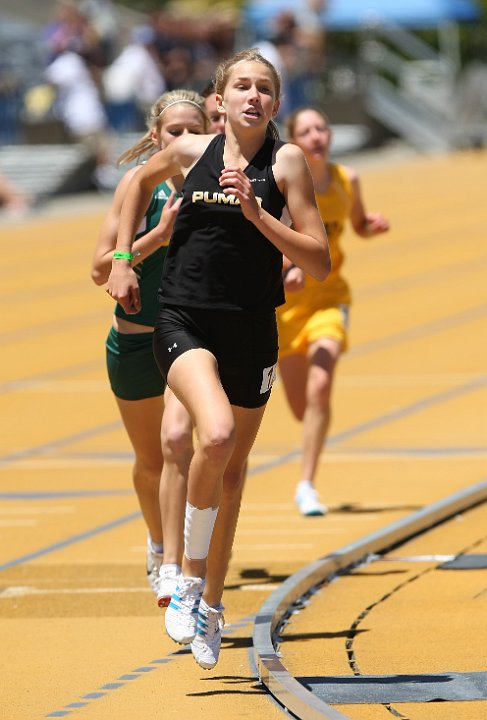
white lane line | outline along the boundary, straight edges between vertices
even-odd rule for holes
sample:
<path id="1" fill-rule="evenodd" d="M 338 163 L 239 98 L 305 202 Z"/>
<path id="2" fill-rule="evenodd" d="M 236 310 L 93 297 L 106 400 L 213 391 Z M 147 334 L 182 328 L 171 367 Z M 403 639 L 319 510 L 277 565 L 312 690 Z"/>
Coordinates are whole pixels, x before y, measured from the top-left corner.
<path id="1" fill-rule="evenodd" d="M 259 584 L 240 585 L 238 589 L 244 591 L 271 591 L 275 590 L 281 586 L 277 583 L 263 583 Z"/>
<path id="2" fill-rule="evenodd" d="M 435 462 L 444 459 L 461 459 L 466 461 L 470 460 L 474 461 L 487 458 L 487 449 L 471 448 L 460 448 L 454 449 L 446 448 L 435 448 L 432 452 L 427 448 L 422 449 L 418 447 L 410 449 L 406 448 L 402 449 L 398 448 L 390 451 L 384 450 L 357 451 L 345 452 L 332 451 L 331 449 L 327 452 L 322 454 L 323 459 L 326 459 L 326 464 L 334 464 L 347 463 L 354 464 L 358 462 L 362 463 L 391 462 L 399 460 L 402 462 L 412 461 L 417 462 L 419 457 L 422 463 L 430 461 Z"/>
<path id="3" fill-rule="evenodd" d="M 289 550 L 310 549 L 316 546 L 314 543 L 285 543 L 263 544 L 259 544 L 241 543 L 237 540 L 235 544 L 235 551 L 246 550 Z"/>
<path id="4" fill-rule="evenodd" d="M 0 508 L 0 515 L 27 515 L 31 514 L 35 515 L 48 514 L 71 514 L 77 511 L 74 506 L 21 506 L 23 507 L 15 506 L 5 506 Z"/>
<path id="5" fill-rule="evenodd" d="M 147 547 L 145 546 L 132 546 L 130 549 L 131 552 L 139 553 L 144 554 L 147 552 Z"/>
<path id="6" fill-rule="evenodd" d="M 439 373 L 402 375 L 398 374 L 366 375 L 346 375 L 342 373 L 336 383 L 340 386 L 348 387 L 403 386 L 419 385 L 426 386 L 452 384 L 460 384 L 472 379 L 484 377 L 481 373 L 469 373 L 443 374 Z M 24 380 L 16 381 L 15 392 L 59 393 L 86 392 L 107 392 L 107 382 L 104 378 L 99 380 Z"/>
<path id="7" fill-rule="evenodd" d="M 278 517 L 257 515 L 251 516 L 241 515 L 239 519 L 239 527 L 246 524 L 250 525 L 256 523 L 261 524 L 264 522 L 267 524 L 276 523 L 283 524 L 287 526 L 292 523 L 302 525 L 303 522 L 309 524 L 319 520 L 319 515 L 315 518 L 306 518 L 296 513 L 292 516 L 279 515 Z M 360 507 L 348 514 L 347 511 L 340 511 L 335 514 L 328 514 L 320 518 L 327 523 L 332 522 L 336 523 L 355 522 L 359 521 L 362 522 L 370 520 L 374 521 L 379 518 L 379 513 L 368 512 L 366 507 Z M 391 513 L 401 511 L 390 508 Z M 300 528 L 294 528 L 293 531 L 300 531 Z"/>
<path id="8" fill-rule="evenodd" d="M 264 523 L 267 525 L 274 523 L 289 525 L 291 523 L 303 523 L 304 518 L 297 513 L 288 516 L 281 514 L 277 516 L 252 515 L 246 516 L 244 512 L 239 519 L 239 527 L 243 524 L 252 524 L 256 523 L 260 525 Z"/>
<path id="9" fill-rule="evenodd" d="M 395 386 L 403 386 L 420 385 L 425 386 L 453 384 L 462 384 L 476 378 L 484 378 L 484 373 L 464 373 L 448 374 L 434 373 L 430 374 L 390 375 L 344 375 L 343 372 L 337 382 L 338 385 L 346 387 Z"/>
<path id="10" fill-rule="evenodd" d="M 88 458 L 68 458 L 43 458 L 28 460 L 22 460 L 16 461 L 14 469 L 10 464 L 0 465 L 0 471 L 6 471 L 12 474 L 12 470 L 39 470 L 85 468 L 125 467 L 133 465 L 133 458 L 131 454 L 127 453 L 127 457 L 103 458 L 90 457 Z M 122 453 L 114 453 L 114 455 L 118 454 L 122 455 Z"/>
<path id="11" fill-rule="evenodd" d="M 289 528 L 284 528 L 280 529 L 276 528 L 267 528 L 245 529 L 237 528 L 237 536 L 264 536 L 268 535 L 272 536 L 281 535 L 289 536 Z M 318 531 L 320 535 L 327 534 L 342 534 L 348 531 L 341 528 L 329 528 L 320 526 Z M 316 535 L 317 531 L 317 526 L 313 527 L 301 528 L 298 530 L 294 530 L 295 533 L 301 535 L 309 534 Z"/>
<path id="12" fill-rule="evenodd" d="M 388 463 L 397 461 L 406 462 L 417 462 L 418 457 L 425 462 L 429 461 L 436 462 L 441 458 L 471 460 L 487 459 L 487 450 L 472 448 L 452 450 L 448 448 L 436 448 L 434 452 L 429 452 L 427 447 L 423 452 L 422 448 L 385 450 L 364 450 L 342 451 L 332 448 L 321 453 L 321 457 L 328 465 L 335 464 L 356 464 L 384 462 Z M 15 462 L 15 470 L 40 470 L 81 468 L 85 469 L 100 468 L 125 468 L 133 465 L 133 457 L 130 451 L 113 451 L 113 457 L 64 457 L 42 458 L 19 460 Z M 283 448 L 275 453 L 259 452 L 257 448 L 250 459 L 250 468 L 258 467 L 261 463 L 277 463 L 288 450 Z M 299 464 L 301 459 L 298 452 L 295 457 L 286 458 L 286 464 Z M 272 503 L 273 507 L 287 509 L 291 508 L 292 503 Z M 0 466 L 0 472 L 5 471 L 12 473 L 12 467 L 9 463 Z"/>
<path id="13" fill-rule="evenodd" d="M 456 555 L 444 555 L 440 554 L 436 555 L 403 556 L 386 555 L 379 558 L 378 561 L 403 562 L 448 562 L 454 560 L 456 557 Z"/>
<path id="14" fill-rule="evenodd" d="M 61 588 L 43 589 L 34 587 L 18 586 L 11 586 L 0 591 L 0 599 L 36 595 L 58 595 L 62 594 L 66 595 L 89 594 L 104 594 L 117 593 L 121 594 L 132 593 L 146 593 L 151 592 L 150 587 L 136 588 L 132 587 L 128 588 L 124 588 L 120 587 L 116 588 Z"/>
<path id="15" fill-rule="evenodd" d="M 347 463 L 351 464 L 362 463 L 392 462 L 396 460 L 417 462 L 418 458 L 425 462 L 436 461 L 446 458 L 450 459 L 475 460 L 487 458 L 487 449 L 469 447 L 452 449 L 447 447 L 441 448 L 437 447 L 432 449 L 419 447 L 407 448 L 394 448 L 389 451 L 382 448 L 378 450 L 371 448 L 367 450 L 358 448 L 348 451 L 330 447 L 328 450 L 323 450 L 319 457 L 328 464 L 326 465 Z M 256 452 L 250 460 L 250 468 L 262 464 L 276 462 L 288 451 L 282 447 L 282 451 L 272 454 Z M 299 464 L 302 459 L 296 450 L 296 455 L 287 457 L 286 464 Z"/>
<path id="16" fill-rule="evenodd" d="M 370 505 L 374 510 L 389 510 L 392 512 L 404 512 L 402 505 L 398 505 L 397 498 L 392 499 L 382 498 L 379 500 L 370 499 L 365 503 L 349 503 L 350 510 L 347 509 L 341 510 L 341 505 L 330 505 L 331 512 L 325 516 L 327 520 L 343 520 L 347 518 L 355 517 L 356 511 L 360 515 L 367 513 L 367 517 L 369 517 L 367 509 Z M 270 521 L 276 518 L 279 522 L 283 516 L 276 513 L 277 510 L 283 510 L 292 511 L 291 519 L 304 520 L 295 507 L 293 503 L 276 503 L 272 502 L 264 503 L 243 502 L 241 512 L 244 513 L 243 517 L 249 518 L 250 517 L 260 520 Z M 267 516 L 260 516 L 251 512 L 261 511 L 267 511 Z M 312 518 L 306 518 L 307 521 L 312 521 Z M 413 504 L 405 502 L 404 505 Z M 245 515 L 249 510 L 249 514 Z"/>
<path id="17" fill-rule="evenodd" d="M 132 588 L 134 587 L 126 588 L 121 587 L 115 588 L 61 588 L 43 589 L 34 587 L 22 586 L 12 586 L 0 591 L 0 599 L 7 599 L 30 596 L 45 595 L 53 595 L 112 594 L 142 593 L 146 594 L 151 592 L 150 587 Z M 259 584 L 244 585 L 240 586 L 240 590 L 252 591 L 273 590 L 279 587 L 279 583 L 263 583 Z"/>
<path id="18" fill-rule="evenodd" d="M 107 392 L 107 382 L 104 380 L 80 380 L 68 381 L 60 380 L 56 381 L 50 380 L 26 380 L 17 382 L 15 388 L 12 392 L 45 393 L 66 393 Z"/>
<path id="19" fill-rule="evenodd" d="M 242 505 L 242 511 L 251 510 L 266 510 L 267 512 L 270 510 L 290 510 L 294 508 L 294 504 L 289 502 L 287 503 L 279 503 L 271 502 L 265 503 L 263 502 L 259 503 L 244 502 Z"/>

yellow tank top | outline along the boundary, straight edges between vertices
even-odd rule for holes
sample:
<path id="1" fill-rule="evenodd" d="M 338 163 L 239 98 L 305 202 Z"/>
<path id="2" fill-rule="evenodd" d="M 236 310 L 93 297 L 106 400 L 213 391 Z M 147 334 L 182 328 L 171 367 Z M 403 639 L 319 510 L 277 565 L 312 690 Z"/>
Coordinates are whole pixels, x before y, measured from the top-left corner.
<path id="1" fill-rule="evenodd" d="M 286 304 L 283 309 L 298 305 L 310 305 L 323 308 L 340 304 L 349 304 L 351 300 L 349 286 L 341 275 L 340 270 L 345 258 L 340 242 L 346 222 L 350 214 L 352 199 L 352 189 L 350 180 L 343 166 L 330 164 L 331 179 L 326 193 L 315 193 L 317 205 L 327 232 L 330 252 L 332 269 L 325 281 L 319 282 L 307 274 L 305 281 L 305 287 L 302 291 L 286 293 Z"/>

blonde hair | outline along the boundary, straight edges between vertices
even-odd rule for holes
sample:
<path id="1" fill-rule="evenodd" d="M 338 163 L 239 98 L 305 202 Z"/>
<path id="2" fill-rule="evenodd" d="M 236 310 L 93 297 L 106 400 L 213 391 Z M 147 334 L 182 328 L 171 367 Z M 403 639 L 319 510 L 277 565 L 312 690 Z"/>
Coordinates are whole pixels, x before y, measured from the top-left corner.
<path id="1" fill-rule="evenodd" d="M 241 51 L 220 64 L 216 69 L 215 76 L 215 92 L 223 96 L 224 91 L 228 81 L 231 72 L 236 65 L 242 62 L 257 62 L 263 64 L 270 70 L 273 80 L 276 100 L 279 100 L 281 93 L 281 79 L 278 71 L 270 61 L 263 57 L 257 48 L 250 48 Z M 280 138 L 278 127 L 274 121 L 270 120 L 267 127 L 266 135 L 275 139 Z"/>
<path id="2" fill-rule="evenodd" d="M 204 103 L 204 99 L 197 93 L 191 90 L 181 89 L 176 89 L 167 92 L 160 96 L 152 106 L 146 120 L 146 125 L 148 129 L 141 139 L 123 153 L 117 160 L 117 165 L 121 165 L 130 161 L 137 160 L 146 155 L 150 155 L 157 151 L 151 136 L 152 131 L 155 129 L 159 130 L 163 120 L 163 113 L 170 106 L 180 103 L 187 103 L 199 109 L 202 115 L 205 131 L 207 131 L 210 123 Z"/>
<path id="3" fill-rule="evenodd" d="M 309 105 L 310 106 L 303 106 L 296 109 L 287 116 L 285 120 L 285 127 L 287 136 L 291 141 L 294 137 L 296 124 L 299 115 L 306 111 L 311 111 L 315 112 L 322 117 L 328 127 L 330 122 L 328 117 L 325 112 L 317 107 Z"/>

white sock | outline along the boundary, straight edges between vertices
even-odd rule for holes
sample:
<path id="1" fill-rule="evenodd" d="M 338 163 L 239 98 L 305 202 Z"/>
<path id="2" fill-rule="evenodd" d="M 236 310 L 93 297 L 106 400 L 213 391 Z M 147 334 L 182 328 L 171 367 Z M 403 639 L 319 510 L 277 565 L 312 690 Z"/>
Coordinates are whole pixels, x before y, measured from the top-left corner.
<path id="1" fill-rule="evenodd" d="M 200 602 L 200 608 L 204 610 L 212 609 L 221 612 L 225 609 L 222 603 L 221 602 L 216 605 L 211 606 L 207 604 L 205 600 L 202 598 Z"/>
<path id="2" fill-rule="evenodd" d="M 313 490 L 315 489 L 313 484 L 308 480 L 302 480 L 298 483 L 297 488 L 297 490 Z"/>
<path id="3" fill-rule="evenodd" d="M 213 508 L 199 509 L 195 507 L 187 501 L 186 503 L 184 535 L 185 551 L 186 557 L 191 560 L 202 560 L 207 558 L 212 534 L 218 511 L 218 508 Z"/>

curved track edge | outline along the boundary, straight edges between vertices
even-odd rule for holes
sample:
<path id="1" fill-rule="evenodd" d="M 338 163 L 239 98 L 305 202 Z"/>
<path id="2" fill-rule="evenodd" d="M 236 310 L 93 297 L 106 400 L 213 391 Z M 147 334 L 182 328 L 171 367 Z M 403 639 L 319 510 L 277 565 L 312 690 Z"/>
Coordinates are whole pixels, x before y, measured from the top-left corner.
<path id="1" fill-rule="evenodd" d="M 293 603 L 338 571 L 365 560 L 369 555 L 386 551 L 397 545 L 461 512 L 487 500 L 487 479 L 444 498 L 326 556 L 305 566 L 286 580 L 262 605 L 255 618 L 253 634 L 253 652 L 260 680 L 277 701 L 300 720 L 351 720 L 347 717 L 322 701 L 303 686 L 287 671 L 274 647 L 273 633 Z"/>

